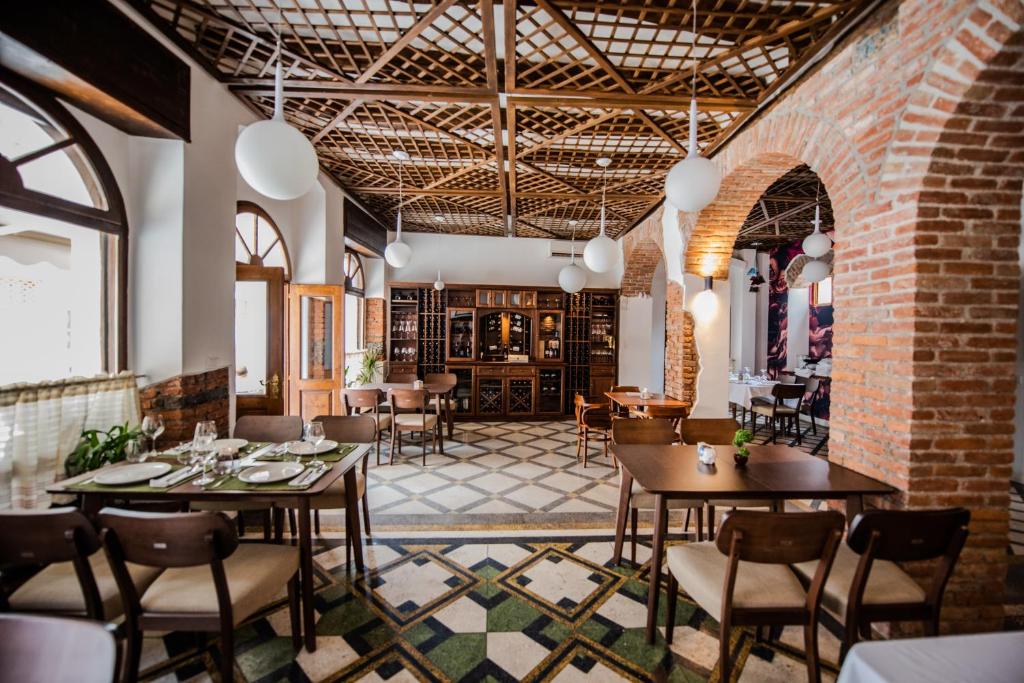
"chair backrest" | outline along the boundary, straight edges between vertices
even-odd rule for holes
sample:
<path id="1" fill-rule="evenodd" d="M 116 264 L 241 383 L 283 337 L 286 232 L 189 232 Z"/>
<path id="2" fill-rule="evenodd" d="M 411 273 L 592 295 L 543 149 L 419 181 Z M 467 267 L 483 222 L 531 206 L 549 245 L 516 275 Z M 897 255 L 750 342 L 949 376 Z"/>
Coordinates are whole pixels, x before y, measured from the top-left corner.
<path id="1" fill-rule="evenodd" d="M 349 415 L 347 416 L 319 416 L 313 419 L 323 423 L 325 438 L 342 443 L 371 443 L 376 440 L 377 424 L 375 419 L 368 415 Z"/>
<path id="2" fill-rule="evenodd" d="M 88 557 L 94 554 L 101 546 L 99 537 L 92 525 L 82 512 L 74 508 L 65 507 L 43 510 L 10 510 L 0 513 L 0 565 L 13 566 L 72 562 L 82 591 L 88 618 L 103 620 L 105 617 L 95 578 Z M 4 595 L 0 591 L 0 602 L 7 603 Z"/>
<path id="3" fill-rule="evenodd" d="M 389 402 L 393 409 L 416 410 L 424 410 L 427 402 L 427 391 L 423 389 L 394 389 L 389 392 Z"/>
<path id="4" fill-rule="evenodd" d="M 677 437 L 671 421 L 667 419 L 617 419 L 612 424 L 612 441 L 617 444 L 672 444 Z"/>
<path id="5" fill-rule="evenodd" d="M 610 390 L 612 392 L 639 392 L 639 386 L 626 385 L 613 385 Z"/>
<path id="6" fill-rule="evenodd" d="M 971 512 L 963 507 L 940 510 L 869 510 L 858 514 L 851 526 L 847 541 L 850 548 L 862 556 L 871 545 L 873 558 L 897 562 L 908 562 L 934 559 L 947 554 L 960 536 L 965 540 Z"/>
<path id="7" fill-rule="evenodd" d="M 233 433 L 234 437 L 250 441 L 280 443 L 301 439 L 303 425 L 301 417 L 295 416 L 248 415 L 239 418 L 236 422 Z"/>
<path id="8" fill-rule="evenodd" d="M 796 375 L 786 374 L 780 374 L 778 377 L 779 381 L 784 384 L 795 385 L 805 385 L 807 378 Z"/>
<path id="9" fill-rule="evenodd" d="M 841 513 L 834 511 L 806 512 L 770 512 L 746 510 L 735 510 L 725 514 L 715 542 L 720 552 L 727 555 L 735 551 L 738 560 L 769 564 L 795 564 L 823 558 L 830 546 L 833 555 L 843 532 L 845 519 Z"/>
<path id="10" fill-rule="evenodd" d="M 424 376 L 424 382 L 428 384 L 441 384 L 455 387 L 458 381 L 457 375 L 453 373 L 426 373 Z"/>
<path id="11" fill-rule="evenodd" d="M 805 391 L 812 401 L 816 397 L 821 381 L 819 378 L 809 377 L 804 385 Z"/>
<path id="12" fill-rule="evenodd" d="M 415 373 L 392 373 L 387 376 L 386 383 L 411 384 L 418 380 L 418 378 Z"/>
<path id="13" fill-rule="evenodd" d="M 179 513 L 156 513 L 132 511 L 105 507 L 99 514 L 99 523 L 103 530 L 103 543 L 114 565 L 117 561 L 164 568 L 195 566 L 210 563 L 230 556 L 238 546 L 238 539 L 233 525 L 222 514 L 211 512 Z"/>
<path id="14" fill-rule="evenodd" d="M 802 399 L 805 392 L 805 386 L 803 383 L 795 384 L 789 384 L 777 383 L 772 388 L 772 394 L 778 404 L 785 400 Z"/>
<path id="15" fill-rule="evenodd" d="M 372 412 L 377 412 L 381 397 L 381 392 L 377 389 L 346 389 L 341 392 L 346 415 L 353 415 L 353 409 L 370 408 Z"/>
<path id="16" fill-rule="evenodd" d="M 680 424 L 680 434 L 683 443 L 693 445 L 702 442 L 714 445 L 731 444 L 736 431 L 740 429 L 740 425 L 732 418 L 692 418 L 683 420 Z"/>
<path id="17" fill-rule="evenodd" d="M 649 405 L 643 411 L 652 418 L 665 418 L 673 420 L 677 420 L 688 416 L 689 408 L 682 406 L 665 406 Z"/>

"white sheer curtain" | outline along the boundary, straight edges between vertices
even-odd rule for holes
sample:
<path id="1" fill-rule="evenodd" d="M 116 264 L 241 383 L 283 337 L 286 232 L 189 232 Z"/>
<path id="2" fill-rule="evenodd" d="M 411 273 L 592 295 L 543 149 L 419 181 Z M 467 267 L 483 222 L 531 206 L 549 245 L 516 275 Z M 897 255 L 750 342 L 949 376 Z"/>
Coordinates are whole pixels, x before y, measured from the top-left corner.
<path id="1" fill-rule="evenodd" d="M 16 384 L 0 387 L 0 509 L 48 507 L 51 498 L 45 491 L 46 487 L 64 477 L 64 460 L 75 447 L 83 429 L 108 429 L 114 425 L 127 423 L 133 427 L 140 423 L 138 388 L 133 374 L 126 372 L 118 375 L 102 375 L 91 378 L 78 378 L 35 384 Z"/>

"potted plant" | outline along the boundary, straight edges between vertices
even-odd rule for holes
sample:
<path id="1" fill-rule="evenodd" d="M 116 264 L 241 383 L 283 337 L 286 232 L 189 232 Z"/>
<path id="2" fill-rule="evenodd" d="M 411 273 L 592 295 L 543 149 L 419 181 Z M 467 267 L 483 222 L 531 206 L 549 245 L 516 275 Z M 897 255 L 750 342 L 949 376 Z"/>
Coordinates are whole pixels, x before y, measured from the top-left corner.
<path id="1" fill-rule="evenodd" d="M 382 345 L 377 343 L 370 343 L 362 357 L 359 372 L 356 377 L 356 382 L 361 385 L 371 384 L 377 381 L 382 369 L 383 358 Z"/>
<path id="2" fill-rule="evenodd" d="M 84 430 L 81 434 L 80 440 L 73 452 L 66 459 L 64 465 L 67 476 L 72 477 L 98 468 L 108 464 L 123 461 L 126 456 L 126 445 L 133 440 L 138 440 L 140 436 L 139 428 L 131 429 L 126 424 L 116 425 L 106 431 L 94 429 Z"/>
<path id="3" fill-rule="evenodd" d="M 734 460 L 736 467 L 741 468 L 745 467 L 748 461 L 750 453 L 748 448 L 745 445 L 753 440 L 753 435 L 751 431 L 746 429 L 740 429 L 736 431 L 732 442 L 736 449 L 734 453 Z"/>

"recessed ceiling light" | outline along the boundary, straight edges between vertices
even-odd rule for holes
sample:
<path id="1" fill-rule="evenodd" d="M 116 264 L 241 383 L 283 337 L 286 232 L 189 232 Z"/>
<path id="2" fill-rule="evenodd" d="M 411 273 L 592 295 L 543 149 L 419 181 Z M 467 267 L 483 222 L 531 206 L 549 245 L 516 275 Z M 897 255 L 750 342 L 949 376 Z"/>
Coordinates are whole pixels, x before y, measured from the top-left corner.
<path id="1" fill-rule="evenodd" d="M 401 161 L 408 161 L 410 158 L 409 154 L 406 151 L 398 149 L 400 150 L 395 150 L 391 153 L 395 158 Z"/>

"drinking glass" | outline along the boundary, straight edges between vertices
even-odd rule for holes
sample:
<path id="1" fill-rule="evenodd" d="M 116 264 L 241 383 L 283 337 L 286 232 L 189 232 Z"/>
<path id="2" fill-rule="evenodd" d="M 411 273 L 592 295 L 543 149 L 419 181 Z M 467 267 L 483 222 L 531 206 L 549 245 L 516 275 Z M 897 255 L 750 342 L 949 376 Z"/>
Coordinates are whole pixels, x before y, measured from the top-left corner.
<path id="1" fill-rule="evenodd" d="M 319 454 L 316 447 L 325 440 L 325 434 L 322 422 L 313 421 L 306 424 L 305 426 L 303 439 L 313 446 L 313 459 L 309 462 L 309 466 L 318 468 L 326 464 L 319 458 Z"/>
<path id="2" fill-rule="evenodd" d="M 214 444 L 217 434 L 216 424 L 212 421 L 202 421 L 197 424 L 192 448 L 193 454 L 192 462 L 194 467 L 203 466 L 203 476 L 197 480 L 198 484 L 205 485 L 214 481 L 208 470 L 214 450 Z"/>
<path id="3" fill-rule="evenodd" d="M 219 453 L 213 459 L 212 471 L 214 475 L 219 478 L 227 475 L 233 472 L 235 463 L 235 456 L 230 453 Z"/>
<path id="4" fill-rule="evenodd" d="M 131 439 L 126 441 L 124 447 L 126 461 L 132 463 L 140 463 L 145 461 L 146 457 L 141 445 L 137 439 Z"/>
<path id="5" fill-rule="evenodd" d="M 156 454 L 156 439 L 166 430 L 162 416 L 158 414 L 149 414 L 144 417 L 141 424 L 141 431 L 144 436 L 149 439 L 151 445 L 150 452 L 151 456 Z"/>

